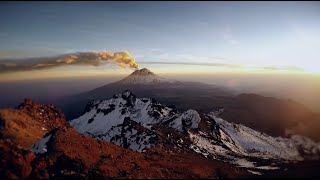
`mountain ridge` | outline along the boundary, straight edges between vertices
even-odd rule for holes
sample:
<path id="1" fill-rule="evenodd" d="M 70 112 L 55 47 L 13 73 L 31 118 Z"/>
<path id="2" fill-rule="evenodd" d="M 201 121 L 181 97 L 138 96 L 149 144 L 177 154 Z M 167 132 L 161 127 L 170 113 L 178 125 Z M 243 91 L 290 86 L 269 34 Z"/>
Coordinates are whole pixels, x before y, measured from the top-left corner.
<path id="1" fill-rule="evenodd" d="M 78 118 L 70 121 L 71 126 L 75 127 L 79 132 L 100 140 L 112 142 L 139 152 L 145 152 L 150 148 L 164 141 L 173 143 L 176 146 L 183 147 L 201 154 L 207 158 L 231 161 L 238 165 L 254 169 L 262 169 L 267 170 L 264 168 L 278 169 L 272 165 L 279 163 L 300 161 L 320 158 L 320 145 L 309 139 L 304 137 L 295 135 L 289 138 L 272 137 L 239 124 L 230 123 L 224 120 L 219 117 L 223 110 L 213 112 L 209 114 L 203 114 L 193 110 L 182 112 L 176 110 L 162 105 L 155 100 L 150 98 L 138 98 L 127 90 L 122 93 L 114 95 L 113 98 L 106 100 L 99 100 L 91 103 L 91 109 Z M 128 125 L 128 121 L 136 123 L 136 127 Z M 170 132 L 167 137 L 162 135 L 168 130 Z M 170 134 L 175 134 L 175 140 L 172 141 Z"/>

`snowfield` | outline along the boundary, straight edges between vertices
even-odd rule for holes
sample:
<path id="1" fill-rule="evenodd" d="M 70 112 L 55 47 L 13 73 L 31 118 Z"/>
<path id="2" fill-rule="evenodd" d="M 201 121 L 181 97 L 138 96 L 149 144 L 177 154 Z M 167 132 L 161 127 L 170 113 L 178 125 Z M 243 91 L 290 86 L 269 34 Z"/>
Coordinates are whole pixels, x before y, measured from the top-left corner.
<path id="1" fill-rule="evenodd" d="M 49 140 L 50 140 L 52 135 L 50 134 L 31 146 L 30 150 L 35 153 L 38 154 L 42 154 L 47 152 L 47 144 Z"/>

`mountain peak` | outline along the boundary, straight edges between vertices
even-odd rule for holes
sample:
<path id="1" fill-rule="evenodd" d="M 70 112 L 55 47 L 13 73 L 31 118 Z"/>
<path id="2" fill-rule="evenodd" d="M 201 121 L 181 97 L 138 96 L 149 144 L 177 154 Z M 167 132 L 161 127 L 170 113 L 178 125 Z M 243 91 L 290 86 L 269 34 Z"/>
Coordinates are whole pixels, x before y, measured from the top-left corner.
<path id="1" fill-rule="evenodd" d="M 131 91 L 127 90 L 126 90 L 122 92 L 121 95 L 122 98 L 127 100 L 130 99 L 135 99 L 136 97 Z"/>
<path id="2" fill-rule="evenodd" d="M 129 85 L 133 85 L 132 84 L 138 85 L 145 84 L 145 85 L 149 84 L 153 84 L 153 85 L 157 84 L 166 83 L 172 83 L 177 82 L 164 78 L 163 78 L 157 75 L 148 69 L 147 68 L 144 68 L 137 70 L 132 73 L 128 76 L 121 80 L 115 83 Z"/>
<path id="3" fill-rule="evenodd" d="M 134 71 L 131 75 L 145 76 L 148 75 L 155 75 L 153 72 L 146 68 L 142 68 L 142 69 Z"/>

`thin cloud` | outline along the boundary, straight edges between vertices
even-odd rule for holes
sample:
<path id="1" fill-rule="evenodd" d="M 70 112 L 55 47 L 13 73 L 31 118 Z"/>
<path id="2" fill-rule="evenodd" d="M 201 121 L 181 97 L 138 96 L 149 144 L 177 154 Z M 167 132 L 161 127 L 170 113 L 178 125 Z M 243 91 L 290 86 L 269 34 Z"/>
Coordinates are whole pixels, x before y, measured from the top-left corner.
<path id="1" fill-rule="evenodd" d="M 205 66 L 209 66 L 222 67 L 237 68 L 241 68 L 244 66 L 240 65 L 231 64 L 215 63 L 202 63 L 186 62 L 148 62 L 144 61 L 146 62 L 139 62 L 139 64 L 160 64 L 177 65 L 188 65 Z"/>
<path id="2" fill-rule="evenodd" d="M 304 69 L 299 67 L 293 66 L 268 66 L 266 67 L 262 67 L 262 69 L 274 71 L 284 71 L 282 70 L 289 71 L 304 71 Z"/>
<path id="3" fill-rule="evenodd" d="M 46 56 L 44 57 L 53 56 L 64 54 L 65 54 L 73 52 L 73 50 L 61 50 L 52 48 L 40 47 L 34 47 L 36 48 L 22 49 L 4 50 L 0 50 L 0 60 L 11 59 L 27 58 L 32 57 L 41 57 Z"/>
<path id="4" fill-rule="evenodd" d="M 202 61 L 203 62 L 208 61 L 206 62 L 212 61 L 214 60 L 219 62 L 220 63 L 227 61 L 227 59 L 223 57 L 203 56 L 199 55 L 187 54 L 179 54 L 174 53 L 174 54 L 166 52 L 165 50 L 158 48 L 151 48 L 153 49 L 143 50 L 141 51 L 136 53 L 135 55 L 138 59 L 142 59 L 142 61 L 147 60 L 145 61 L 153 60 L 151 61 L 163 62 L 167 62 L 168 60 L 178 62 L 198 61 Z"/>
<path id="5" fill-rule="evenodd" d="M 299 67 L 293 66 L 255 66 L 243 65 L 235 64 L 217 63 L 206 63 L 188 62 L 169 62 L 153 61 L 149 62 L 145 61 L 141 62 L 140 60 L 139 64 L 150 64 L 169 65 L 186 65 L 199 66 L 203 66 L 220 67 L 237 69 L 250 70 L 258 70 L 277 71 L 293 71 L 297 72 L 300 71 L 300 72 L 304 71 L 304 69 Z"/>

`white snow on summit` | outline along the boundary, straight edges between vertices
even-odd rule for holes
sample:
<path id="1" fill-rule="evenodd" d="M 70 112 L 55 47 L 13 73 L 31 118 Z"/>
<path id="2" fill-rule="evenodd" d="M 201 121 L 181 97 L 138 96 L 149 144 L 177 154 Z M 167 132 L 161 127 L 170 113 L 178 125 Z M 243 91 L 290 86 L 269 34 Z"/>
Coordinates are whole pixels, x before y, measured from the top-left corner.
<path id="1" fill-rule="evenodd" d="M 116 94 L 112 99 L 92 102 L 90 109 L 84 114 L 78 118 L 70 121 L 71 126 L 75 127 L 77 131 L 83 134 L 87 134 L 98 139 L 113 142 L 137 151 L 143 151 L 148 148 L 152 147 L 153 144 L 148 141 L 152 136 L 135 132 L 135 129 L 125 129 L 127 133 L 123 133 L 124 124 L 126 124 L 125 119 L 128 118 L 133 121 L 140 124 L 145 130 L 150 130 L 153 125 L 160 124 L 168 122 L 169 123 L 168 127 L 171 127 L 180 131 L 186 130 L 190 128 L 197 128 L 201 119 L 197 111 L 193 110 L 189 110 L 183 113 L 180 113 L 168 107 L 164 106 L 150 98 L 137 98 L 129 91 L 125 91 L 121 94 Z M 139 146 L 140 142 L 145 145 Z"/>
<path id="2" fill-rule="evenodd" d="M 95 107 L 97 108 L 93 108 L 88 112 L 78 118 L 71 121 L 70 124 L 74 127 L 81 133 L 89 132 L 93 134 L 100 133 L 105 133 L 113 127 L 123 123 L 124 117 L 129 117 L 133 120 L 141 124 L 146 127 L 149 127 L 149 125 L 154 124 L 160 122 L 163 117 L 164 119 L 171 109 L 166 107 L 158 109 L 153 108 L 154 103 L 151 102 L 152 100 L 148 98 L 138 99 L 131 95 L 132 92 L 126 91 L 122 94 L 117 94 L 114 98 L 107 100 L 97 101 L 93 102 Z M 153 117 L 153 114 L 156 113 L 160 116 Z"/>

